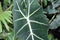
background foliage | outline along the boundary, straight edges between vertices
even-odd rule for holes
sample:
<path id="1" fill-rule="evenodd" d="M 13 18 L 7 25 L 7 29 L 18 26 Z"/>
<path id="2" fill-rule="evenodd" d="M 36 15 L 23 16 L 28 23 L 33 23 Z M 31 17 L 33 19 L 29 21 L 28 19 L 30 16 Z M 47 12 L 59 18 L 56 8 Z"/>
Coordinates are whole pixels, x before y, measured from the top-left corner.
<path id="1" fill-rule="evenodd" d="M 31 20 L 33 17 L 35 18 L 34 20 L 40 21 L 39 22 L 42 22 L 45 23 L 47 21 L 48 24 L 50 25 L 47 28 L 43 26 L 42 27 L 39 27 L 40 29 L 44 29 L 44 31 L 42 31 L 43 33 L 42 34 L 44 33 L 44 31 L 45 31 L 46 34 L 43 35 L 49 34 L 47 35 L 48 36 L 48 40 L 60 40 L 60 18 L 59 17 L 60 17 L 60 0 L 38 0 L 38 2 L 39 4 L 36 4 L 36 3 L 32 4 L 31 9 L 32 9 L 31 12 L 34 12 L 32 10 L 36 10 L 36 8 L 39 8 L 37 7 L 40 4 L 40 6 L 39 7 L 41 8 L 40 11 L 36 12 L 37 14 L 35 14 L 35 16 L 32 16 Z M 14 11 L 15 9 L 18 9 L 18 6 L 16 5 L 16 3 L 14 3 L 15 1 L 12 0 L 0 0 L 0 40 L 18 40 L 18 38 L 17 39 L 14 39 L 14 26 L 13 26 L 13 20 L 12 19 L 16 20 L 15 19 L 20 18 L 21 15 L 18 14 L 14 14 L 14 12 L 13 12 L 13 15 L 12 15 L 12 8 L 14 8 Z M 25 13 L 24 13 L 26 17 L 27 14 L 25 14 L 27 11 L 28 10 L 28 7 L 25 6 L 25 4 L 27 4 L 27 6 L 30 5 L 27 2 L 26 3 L 24 2 L 22 3 L 22 5 L 19 4 L 21 1 L 17 0 L 18 1 L 19 6 L 22 6 L 22 9 L 21 10 L 24 9 Z M 21 24 L 22 25 L 21 23 L 17 24 L 15 22 L 14 24 L 16 24 L 17 26 Z M 46 40 L 45 37 L 43 37 L 40 35 L 40 37 L 44 38 Z M 15 26 L 15 28 L 19 28 Z M 16 11 L 19 11 L 19 10 L 16 10 Z M 19 12 L 16 12 L 16 13 L 19 13 Z M 38 20 L 38 18 L 41 18 Z M 18 17 L 17 15 L 19 15 Z M 39 26 L 41 26 L 40 24 Z M 50 29 L 48 30 L 48 28 Z M 39 30 L 41 32 L 41 30 Z M 20 33 L 19 35 L 21 35 Z M 39 16 L 40 13 L 40 16 Z M 42 20 L 42 21 L 39 20 Z M 34 26 L 31 26 L 34 27 Z M 16 33 L 16 30 L 15 30 Z M 13 6 L 15 6 L 13 7 Z M 43 20 L 43 19 L 45 19 Z M 35 32 L 37 32 L 35 31 Z M 26 33 L 24 32 L 24 33 Z M 47 33 L 47 32 L 49 32 Z M 25 36 L 27 36 L 25 35 Z M 23 1 L 23 0 L 22 1 Z M 35 1 L 34 1 L 35 2 Z M 14 4 L 14 5 L 13 4 Z M 35 7 L 34 7 L 35 6 Z M 39 17 L 38 16 L 39 16 Z M 16 17 L 16 18 L 15 18 Z M 15 19 L 14 18 L 15 18 Z M 37 18 L 37 19 L 36 18 Z M 45 22 L 44 21 L 45 21 Z M 28 29 L 27 29 L 28 30 Z M 45 31 L 46 30 L 46 31 Z M 20 32 L 21 33 L 21 32 Z M 18 36 L 18 35 L 17 35 Z M 20 39 L 19 40 L 20 40 Z"/>

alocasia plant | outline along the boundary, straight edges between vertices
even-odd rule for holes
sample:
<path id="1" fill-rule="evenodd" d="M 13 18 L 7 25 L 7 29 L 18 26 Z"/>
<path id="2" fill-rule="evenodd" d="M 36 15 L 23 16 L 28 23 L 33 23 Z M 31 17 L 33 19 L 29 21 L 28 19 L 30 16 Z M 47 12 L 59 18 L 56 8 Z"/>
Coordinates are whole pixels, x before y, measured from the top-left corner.
<path id="1" fill-rule="evenodd" d="M 44 16 L 43 10 L 41 5 L 39 5 L 38 0 L 14 0 L 14 5 L 12 13 L 13 11 L 13 18 L 14 26 L 15 40 L 16 40 L 16 38 L 19 40 L 48 40 L 48 27 L 49 29 L 48 24 L 48 20 L 45 15 Z"/>

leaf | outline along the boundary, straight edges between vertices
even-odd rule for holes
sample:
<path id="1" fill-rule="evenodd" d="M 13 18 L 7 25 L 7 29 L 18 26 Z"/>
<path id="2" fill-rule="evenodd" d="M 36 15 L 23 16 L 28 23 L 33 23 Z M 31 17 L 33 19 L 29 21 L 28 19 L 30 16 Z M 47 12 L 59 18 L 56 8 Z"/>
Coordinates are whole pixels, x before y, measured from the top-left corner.
<path id="1" fill-rule="evenodd" d="M 50 29 L 55 29 L 59 27 L 60 25 L 60 14 L 58 15 L 57 15 L 55 19 L 54 19 L 50 25 Z"/>
<path id="2" fill-rule="evenodd" d="M 43 0 L 44 6 L 48 5 L 47 4 L 47 0 Z"/>
<path id="3" fill-rule="evenodd" d="M 0 34 L 2 32 L 2 28 L 1 21 L 0 22 Z"/>
<path id="4" fill-rule="evenodd" d="M 0 39 L 9 40 L 9 39 L 13 40 L 14 34 L 13 33 L 15 32 L 12 31 L 8 33 L 6 32 L 4 32 L 0 33 Z"/>
<path id="5" fill-rule="evenodd" d="M 4 24 L 5 27 L 6 27 L 7 31 L 9 31 L 9 26 L 8 26 L 8 23 L 11 23 L 12 24 L 12 18 L 11 17 L 13 16 L 11 14 L 12 12 L 11 11 L 5 11 L 5 12 L 3 12 L 0 14 L 0 21 L 3 22 L 1 23 L 2 26 L 2 23 Z M 7 22 L 9 22 L 7 23 Z"/>
<path id="6" fill-rule="evenodd" d="M 51 34 L 48 35 L 49 40 L 54 40 L 54 36 Z"/>
<path id="7" fill-rule="evenodd" d="M 14 26 L 15 40 L 16 40 L 17 37 L 19 40 L 48 40 L 48 27 L 49 29 L 48 25 L 48 21 L 46 17 L 43 12 L 42 8 L 37 1 L 38 0 L 14 0 L 14 5 L 12 13 L 13 11 L 13 18 Z M 22 5 L 23 3 L 24 2 L 25 2 L 24 6 L 25 4 L 25 8 L 24 9 Z"/>
<path id="8" fill-rule="evenodd" d="M 43 10 L 49 13 L 50 14 L 54 14 L 58 12 L 59 12 L 59 10 L 55 8 L 58 8 L 60 5 L 60 0 L 49 0 L 48 5 L 50 1 L 51 2 L 50 5 L 49 5 Z"/>
<path id="9" fill-rule="evenodd" d="M 0 4 L 0 15 L 2 12 L 1 1 Z"/>
<path id="10" fill-rule="evenodd" d="M 6 4 L 9 3 L 10 5 L 11 1 L 12 0 L 4 0 L 5 5 Z"/>
<path id="11" fill-rule="evenodd" d="M 6 36 L 5 40 L 14 40 L 14 32 L 9 32 L 7 38 Z"/>
<path id="12" fill-rule="evenodd" d="M 54 7 L 54 9 L 50 7 L 52 6 L 48 6 L 47 8 L 47 12 L 50 14 L 54 14 L 58 12 L 58 9 L 57 11 Z"/>
<path id="13" fill-rule="evenodd" d="M 11 14 L 12 12 L 11 11 L 5 11 L 4 13 L 1 6 L 1 3 L 0 3 L 0 32 L 2 32 L 2 27 L 3 27 L 3 24 L 4 24 L 4 25 L 9 32 L 9 26 L 8 26 L 8 23 L 11 23 L 12 24 L 12 18 L 11 19 L 12 15 Z M 7 23 L 7 22 L 9 22 Z M 2 23 L 4 23 L 2 24 Z"/>

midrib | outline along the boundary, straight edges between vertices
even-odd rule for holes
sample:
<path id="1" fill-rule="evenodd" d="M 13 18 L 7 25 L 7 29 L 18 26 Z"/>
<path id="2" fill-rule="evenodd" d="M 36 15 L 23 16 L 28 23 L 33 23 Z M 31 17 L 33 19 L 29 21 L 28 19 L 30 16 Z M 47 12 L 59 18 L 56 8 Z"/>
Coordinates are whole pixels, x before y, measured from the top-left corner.
<path id="1" fill-rule="evenodd" d="M 31 33 L 32 40 L 34 40 L 34 38 L 32 29 L 29 18 L 27 18 L 28 25 L 30 30 L 30 35 Z"/>

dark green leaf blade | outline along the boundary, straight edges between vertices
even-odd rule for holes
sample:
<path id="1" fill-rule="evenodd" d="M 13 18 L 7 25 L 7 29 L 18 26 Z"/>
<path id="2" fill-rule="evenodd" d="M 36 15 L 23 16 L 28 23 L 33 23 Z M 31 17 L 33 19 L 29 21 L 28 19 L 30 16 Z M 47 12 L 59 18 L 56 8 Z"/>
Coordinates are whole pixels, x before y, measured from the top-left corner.
<path id="1" fill-rule="evenodd" d="M 48 31 L 49 26 L 48 28 L 48 22 L 46 21 L 48 21 L 46 17 L 43 13 L 42 7 L 38 4 L 37 0 L 24 0 L 26 1 L 23 0 L 15 0 L 14 2 L 13 15 L 14 25 L 15 33 L 15 37 L 16 37 L 20 40 L 48 40 L 48 32 L 47 34 Z M 22 3 L 23 1 L 27 4 L 24 5 L 26 5 L 26 9 L 23 8 Z"/>

